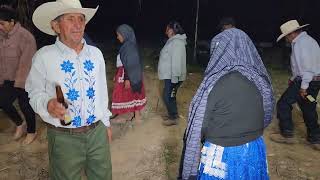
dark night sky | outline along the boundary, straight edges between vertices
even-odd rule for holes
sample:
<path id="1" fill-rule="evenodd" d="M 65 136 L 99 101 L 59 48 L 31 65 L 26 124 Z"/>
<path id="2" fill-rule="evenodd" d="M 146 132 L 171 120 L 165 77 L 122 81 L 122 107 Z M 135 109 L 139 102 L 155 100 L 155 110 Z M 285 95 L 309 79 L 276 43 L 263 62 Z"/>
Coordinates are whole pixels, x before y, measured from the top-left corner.
<path id="1" fill-rule="evenodd" d="M 320 26 L 319 22 L 320 16 L 319 10 L 320 6 L 320 0 L 263 0 L 227 0 L 223 1 L 209 0 L 200 0 L 199 33 L 199 39 L 205 39 L 212 38 L 217 32 L 217 25 L 220 18 L 224 16 L 233 16 L 237 21 L 237 26 L 247 32 L 254 40 L 261 41 L 274 41 L 280 33 L 279 26 L 286 21 L 292 19 L 296 19 L 302 24 L 307 23 L 311 24 L 308 32 L 320 40 Z M 133 26 L 140 40 L 158 40 L 164 36 L 163 34 L 166 22 L 173 19 L 180 21 L 184 27 L 191 41 L 193 38 L 196 9 L 196 0 L 163 0 L 159 1 L 153 0 L 141 0 L 142 4 L 142 9 L 139 8 L 139 0 L 90 0 L 82 1 L 83 6 L 94 7 L 99 4 L 100 6 L 98 12 L 91 22 L 87 25 L 87 30 L 90 36 L 97 41 L 101 41 L 114 38 L 114 31 L 117 26 L 123 23 L 127 23 Z"/>
<path id="2" fill-rule="evenodd" d="M 320 25 L 319 21 L 320 17 L 320 0 L 226 0 L 222 1 L 212 0 L 200 0 L 200 6 L 198 36 L 200 40 L 209 40 L 218 33 L 217 25 L 221 17 L 228 16 L 232 16 L 236 19 L 238 27 L 246 32 L 255 41 L 265 41 L 274 42 L 280 34 L 279 26 L 288 20 L 297 19 L 302 24 L 308 23 L 312 25 L 306 30 L 315 38 L 320 42 Z M 86 31 L 93 40 L 100 43 L 111 40 L 115 40 L 115 29 L 119 24 L 126 23 L 132 26 L 135 30 L 138 41 L 148 41 L 157 43 L 162 41 L 165 37 L 164 33 L 165 25 L 171 20 L 176 20 L 180 22 L 184 28 L 188 36 L 188 40 L 192 42 L 194 38 L 194 31 L 197 0 L 80 0 L 83 6 L 94 8 L 98 5 L 100 6 L 98 12 L 88 24 Z M 49 38 L 54 40 L 36 30 L 36 37 L 42 37 L 40 43 L 44 39 L 45 44 L 50 43 Z M 0 4 L 11 4 L 18 0 L 0 0 Z M 42 3 L 50 0 L 34 0 L 36 7 Z M 141 7 L 140 9 L 139 2 L 141 2 Z"/>

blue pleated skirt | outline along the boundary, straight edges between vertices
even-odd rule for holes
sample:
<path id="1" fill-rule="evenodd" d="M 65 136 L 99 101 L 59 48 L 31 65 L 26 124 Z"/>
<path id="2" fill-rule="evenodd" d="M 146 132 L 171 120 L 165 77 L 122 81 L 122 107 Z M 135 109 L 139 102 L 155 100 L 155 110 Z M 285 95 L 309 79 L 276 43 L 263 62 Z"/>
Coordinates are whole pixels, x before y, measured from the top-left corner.
<path id="1" fill-rule="evenodd" d="M 255 140 L 245 144 L 239 146 L 225 147 L 219 146 L 206 141 L 202 149 L 201 154 L 201 161 L 199 167 L 198 180 L 269 180 L 267 163 L 266 154 L 266 147 L 263 139 L 264 138 L 260 137 Z"/>

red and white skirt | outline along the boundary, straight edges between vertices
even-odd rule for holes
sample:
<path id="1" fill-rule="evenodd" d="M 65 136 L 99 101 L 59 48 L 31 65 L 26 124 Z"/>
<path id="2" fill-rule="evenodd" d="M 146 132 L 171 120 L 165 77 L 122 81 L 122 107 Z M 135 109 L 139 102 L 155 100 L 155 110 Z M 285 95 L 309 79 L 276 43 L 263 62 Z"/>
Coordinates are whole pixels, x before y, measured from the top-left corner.
<path id="1" fill-rule="evenodd" d="M 142 83 L 141 92 L 132 92 L 132 91 L 131 87 L 127 89 L 125 89 L 124 78 L 124 67 L 122 66 L 117 68 L 117 71 L 115 77 L 115 85 L 113 90 L 112 99 L 112 103 L 111 110 L 113 114 L 122 114 L 137 111 L 143 109 L 143 108 L 146 104 L 147 100 L 146 99 L 144 85 L 142 81 Z"/>

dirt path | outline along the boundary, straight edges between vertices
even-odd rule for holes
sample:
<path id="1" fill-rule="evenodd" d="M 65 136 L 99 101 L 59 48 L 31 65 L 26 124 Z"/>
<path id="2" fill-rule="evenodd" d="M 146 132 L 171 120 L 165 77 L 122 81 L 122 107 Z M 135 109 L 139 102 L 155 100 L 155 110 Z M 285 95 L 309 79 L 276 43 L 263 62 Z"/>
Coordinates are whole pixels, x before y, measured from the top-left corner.
<path id="1" fill-rule="evenodd" d="M 162 127 L 161 123 L 162 121 L 159 111 L 161 111 L 162 107 L 159 97 L 159 82 L 157 79 L 154 69 L 150 66 L 146 66 L 145 72 L 145 78 L 146 90 L 148 101 L 147 105 L 143 111 L 143 122 L 139 124 L 135 123 L 131 124 L 128 123 L 124 124 L 113 124 L 113 132 L 117 135 L 111 145 L 111 150 L 113 170 L 113 178 L 116 180 L 131 180 L 135 179 L 148 180 L 166 180 L 168 172 L 166 166 L 166 161 L 165 146 L 163 146 L 169 137 L 169 130 Z"/>
<path id="2" fill-rule="evenodd" d="M 134 179 L 149 180 L 166 180 L 165 164 L 163 150 L 164 152 L 163 142 L 166 138 L 167 132 L 165 129 L 161 128 L 161 124 L 159 120 L 160 117 L 156 115 L 152 118 L 147 118 L 149 120 L 140 125 L 136 125 L 130 128 L 126 134 L 122 137 L 112 142 L 111 147 L 112 160 L 113 170 L 113 174 L 114 180 L 130 180 Z"/>

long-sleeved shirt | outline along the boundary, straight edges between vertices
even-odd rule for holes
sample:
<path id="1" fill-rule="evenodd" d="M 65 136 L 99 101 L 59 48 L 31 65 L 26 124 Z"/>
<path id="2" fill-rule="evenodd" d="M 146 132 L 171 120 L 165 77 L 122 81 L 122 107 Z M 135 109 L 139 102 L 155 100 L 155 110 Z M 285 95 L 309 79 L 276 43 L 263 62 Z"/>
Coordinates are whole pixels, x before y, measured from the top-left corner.
<path id="1" fill-rule="evenodd" d="M 57 38 L 55 44 L 44 47 L 37 51 L 37 52 L 33 58 L 33 63 L 26 82 L 26 91 L 29 93 L 30 103 L 35 112 L 39 114 L 44 121 L 57 127 L 74 128 L 89 125 L 100 120 L 108 127 L 110 126 L 109 118 L 111 114 L 108 108 L 108 96 L 106 76 L 105 63 L 102 53 L 98 48 L 86 44 L 83 39 L 84 47 L 78 55 L 75 51 L 64 44 Z M 62 126 L 59 119 L 53 117 L 48 113 L 47 106 L 49 100 L 56 97 L 55 88 L 56 83 L 61 86 L 64 96 L 69 105 L 68 110 L 70 113 L 72 120 L 71 126 Z"/>
<path id="2" fill-rule="evenodd" d="M 18 23 L 16 23 L 12 30 L 7 34 L 0 32 L 0 84 L 3 84 L 4 80 L 9 80 L 15 82 L 14 87 L 24 88 L 26 78 L 29 72 L 32 62 L 32 58 L 36 51 L 37 50 L 36 43 L 34 36 L 28 31 L 24 28 Z"/>
<path id="3" fill-rule="evenodd" d="M 320 74 L 320 49 L 318 43 L 310 36 L 305 32 L 302 32 L 292 41 L 291 46 L 292 46 L 291 63 L 292 75 L 291 80 L 292 80 L 297 77 L 299 77 L 302 79 L 301 86 L 302 89 L 307 89 L 309 86 L 309 84 L 314 76 L 319 76 Z"/>

